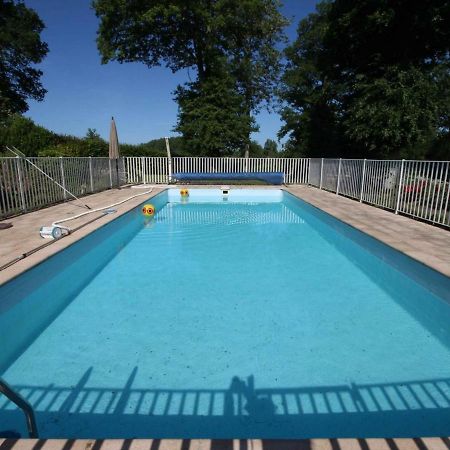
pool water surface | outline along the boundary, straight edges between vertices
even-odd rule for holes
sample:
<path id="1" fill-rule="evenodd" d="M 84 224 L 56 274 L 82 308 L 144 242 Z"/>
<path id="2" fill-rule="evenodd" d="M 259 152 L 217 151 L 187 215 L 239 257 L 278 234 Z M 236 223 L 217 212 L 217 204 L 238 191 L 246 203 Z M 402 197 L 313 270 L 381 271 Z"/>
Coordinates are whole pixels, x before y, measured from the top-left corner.
<path id="1" fill-rule="evenodd" d="M 383 258 L 381 246 L 377 255 L 351 237 L 352 229 L 345 236 L 332 225 L 333 219 L 286 193 L 243 192 L 236 198 L 199 192 L 182 201 L 174 190 L 151 200 L 157 209 L 154 218 L 143 217 L 139 208 L 90 236 L 84 248 L 71 247 L 69 256 L 58 255 L 29 273 L 0 288 L 0 328 L 7 351 L 0 358 L 1 376 L 24 395 L 35 408 L 41 437 L 90 438 L 118 437 L 267 438 L 430 436 L 450 434 L 450 304 Z M 13 405 L 0 398 L 0 431 L 26 432 L 22 415 Z"/>

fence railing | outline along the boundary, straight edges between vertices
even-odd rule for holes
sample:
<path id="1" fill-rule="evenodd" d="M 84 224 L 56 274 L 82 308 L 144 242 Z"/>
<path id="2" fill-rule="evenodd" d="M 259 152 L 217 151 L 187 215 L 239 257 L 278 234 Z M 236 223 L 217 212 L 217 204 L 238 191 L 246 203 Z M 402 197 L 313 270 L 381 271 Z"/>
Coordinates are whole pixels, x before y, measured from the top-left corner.
<path id="1" fill-rule="evenodd" d="M 0 217 L 6 217 L 30 211 L 66 200 L 71 198 L 69 194 L 21 157 L 5 157 L 0 159 Z M 73 194 L 78 197 L 104 190 L 125 182 L 123 160 L 118 160 L 118 167 L 115 167 L 116 162 L 107 158 L 53 157 L 27 158 L 36 165 L 58 183 Z"/>
<path id="2" fill-rule="evenodd" d="M 165 157 L 126 157 L 125 160 L 126 171 L 128 176 L 128 182 L 133 183 L 141 182 L 146 183 L 167 183 L 172 173 L 184 173 L 188 172 L 201 173 L 235 173 L 258 172 L 283 172 L 286 184 L 306 184 L 308 179 L 309 162 L 309 158 L 234 158 L 212 157 L 175 157 L 171 158 L 171 172 L 170 174 L 169 159 Z"/>
<path id="3" fill-rule="evenodd" d="M 165 184 L 169 182 L 169 158 L 165 157 L 125 157 L 124 160 L 126 174 L 128 183 L 142 183 L 146 184 L 150 183 L 161 184 Z"/>
<path id="4" fill-rule="evenodd" d="M 309 183 L 314 186 L 370 204 L 433 223 L 450 227 L 450 161 L 379 160 L 358 159 L 335 159 L 313 158 L 310 160 Z"/>
<path id="5" fill-rule="evenodd" d="M 294 158 L 235 158 L 201 157 L 125 157 L 118 160 L 118 167 L 108 158 L 92 158 L 64 157 L 55 158 L 28 158 L 64 187 L 78 197 L 127 183 L 144 183 L 165 184 L 169 182 L 173 173 L 182 172 L 210 173 L 283 172 L 285 184 L 307 184 L 412 217 L 450 227 L 450 161 L 382 160 L 358 159 Z M 22 158 L 0 158 L 0 219 L 39 208 L 69 199 L 68 194 Z"/>

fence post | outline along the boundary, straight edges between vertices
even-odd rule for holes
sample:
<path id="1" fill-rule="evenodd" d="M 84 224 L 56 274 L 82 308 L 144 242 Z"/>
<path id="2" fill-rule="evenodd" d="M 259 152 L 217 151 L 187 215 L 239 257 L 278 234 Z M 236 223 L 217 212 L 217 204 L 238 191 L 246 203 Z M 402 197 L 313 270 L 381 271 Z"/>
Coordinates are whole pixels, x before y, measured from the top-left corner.
<path id="1" fill-rule="evenodd" d="M 63 162 L 63 158 L 61 155 L 59 158 L 60 164 L 61 180 L 61 184 L 63 187 L 63 196 L 64 200 L 67 200 L 67 196 L 65 180 L 64 166 Z"/>
<path id="2" fill-rule="evenodd" d="M 364 187 L 366 171 L 366 159 L 364 159 L 363 162 L 362 175 L 361 184 L 360 197 L 359 201 L 362 202 L 363 198 Z"/>
<path id="3" fill-rule="evenodd" d="M 91 191 L 93 194 L 94 190 L 94 186 L 93 173 L 92 161 L 92 157 L 90 156 L 89 156 L 89 165 L 90 181 L 90 185 Z"/>
<path id="4" fill-rule="evenodd" d="M 311 158 L 308 158 L 307 169 L 307 186 L 310 186 L 311 184 Z"/>
<path id="5" fill-rule="evenodd" d="M 399 209 L 400 205 L 401 191 L 403 179 L 404 165 L 404 160 L 403 158 L 401 162 L 400 173 L 399 182 L 398 187 L 396 203 L 395 214 L 398 214 Z"/>
<path id="6" fill-rule="evenodd" d="M 169 139 L 168 137 L 165 137 L 166 150 L 167 154 L 168 162 L 168 181 L 166 181 L 170 184 L 172 181 L 172 162 L 170 146 Z"/>
<path id="7" fill-rule="evenodd" d="M 337 183 L 336 188 L 336 195 L 340 194 L 339 193 L 340 181 L 341 170 L 342 158 L 339 158 L 338 171 Z"/>
<path id="8" fill-rule="evenodd" d="M 145 180 L 144 167 L 144 157 L 140 157 L 140 161 L 141 175 L 141 180 L 142 184 L 145 184 Z"/>
<path id="9" fill-rule="evenodd" d="M 322 189 L 323 172 L 323 168 L 324 158 L 321 158 L 321 163 L 320 174 L 320 178 L 319 189 Z"/>
<path id="10" fill-rule="evenodd" d="M 21 207 L 23 212 L 26 212 L 26 205 L 24 191 L 23 181 L 22 164 L 22 160 L 18 155 L 15 160 L 16 160 L 17 173 L 19 182 L 19 188 L 21 203 Z"/>
<path id="11" fill-rule="evenodd" d="M 111 190 L 113 187 L 112 170 L 111 160 L 110 158 L 108 159 L 109 165 L 109 171 L 110 185 Z"/>

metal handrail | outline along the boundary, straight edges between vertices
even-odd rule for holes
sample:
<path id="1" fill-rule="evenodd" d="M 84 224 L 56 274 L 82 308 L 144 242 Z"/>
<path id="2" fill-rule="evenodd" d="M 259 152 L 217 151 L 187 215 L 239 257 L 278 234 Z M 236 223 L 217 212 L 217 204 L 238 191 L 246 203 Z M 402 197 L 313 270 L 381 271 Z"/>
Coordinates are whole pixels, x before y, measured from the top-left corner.
<path id="1" fill-rule="evenodd" d="M 24 413 L 26 418 L 28 433 L 30 438 L 38 438 L 38 431 L 34 413 L 33 409 L 29 402 L 16 392 L 2 379 L 0 379 L 0 393 L 5 395 L 8 399 L 18 406 Z"/>

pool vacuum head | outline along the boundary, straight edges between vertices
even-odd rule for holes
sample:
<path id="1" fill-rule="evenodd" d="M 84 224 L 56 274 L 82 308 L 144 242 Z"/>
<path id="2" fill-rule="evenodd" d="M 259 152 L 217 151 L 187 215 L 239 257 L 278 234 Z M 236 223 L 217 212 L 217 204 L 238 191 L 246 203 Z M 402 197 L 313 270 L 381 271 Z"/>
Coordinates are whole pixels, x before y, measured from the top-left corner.
<path id="1" fill-rule="evenodd" d="M 49 226 L 45 227 L 41 227 L 40 230 L 40 234 L 42 238 L 49 239 L 53 239 L 57 240 L 63 236 L 63 232 L 61 228 L 56 226 Z"/>

